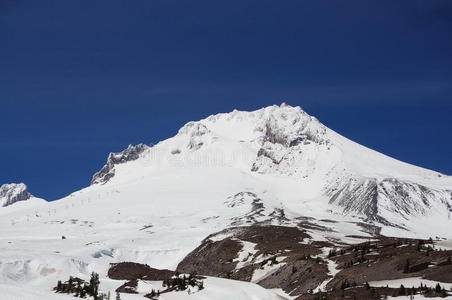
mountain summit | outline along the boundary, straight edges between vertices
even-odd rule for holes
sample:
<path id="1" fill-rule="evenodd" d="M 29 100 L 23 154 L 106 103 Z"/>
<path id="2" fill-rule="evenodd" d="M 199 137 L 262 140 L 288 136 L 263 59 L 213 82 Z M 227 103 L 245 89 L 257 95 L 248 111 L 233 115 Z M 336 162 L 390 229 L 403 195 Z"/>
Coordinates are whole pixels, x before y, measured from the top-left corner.
<path id="1" fill-rule="evenodd" d="M 236 110 L 232 112 L 213 115 L 199 121 L 190 122 L 183 126 L 175 136 L 152 147 L 144 145 L 130 146 L 122 152 L 110 154 L 107 164 L 94 176 L 93 184 L 105 184 L 112 180 L 112 184 L 132 180 L 135 173 L 156 168 L 163 170 L 178 167 L 195 167 L 197 173 L 208 167 L 215 168 L 230 168 L 243 172 L 256 179 L 269 178 L 285 178 L 298 188 L 303 189 L 298 195 L 298 202 L 317 210 L 331 211 L 337 214 L 356 216 L 368 221 L 374 221 L 380 224 L 407 229 L 419 219 L 433 215 L 449 220 L 452 209 L 452 178 L 436 172 L 404 163 L 360 145 L 340 135 L 327 127 L 298 107 L 293 107 L 284 103 L 279 106 L 272 106 L 249 112 Z M 115 171 L 121 164 L 122 174 Z"/>

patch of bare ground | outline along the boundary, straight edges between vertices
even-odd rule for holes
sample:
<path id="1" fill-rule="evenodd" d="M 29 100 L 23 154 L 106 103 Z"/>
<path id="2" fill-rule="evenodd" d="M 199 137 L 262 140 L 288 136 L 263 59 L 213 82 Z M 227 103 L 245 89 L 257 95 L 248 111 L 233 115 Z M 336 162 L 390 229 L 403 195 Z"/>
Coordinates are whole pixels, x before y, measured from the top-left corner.
<path id="1" fill-rule="evenodd" d="M 112 279 L 119 280 L 136 280 L 138 279 L 155 281 L 160 280 L 164 280 L 174 275 L 175 273 L 174 271 L 163 269 L 165 270 L 156 269 L 149 266 L 145 264 L 136 263 L 132 262 L 122 262 L 118 263 L 112 264 L 108 271 L 107 276 Z"/>
<path id="2" fill-rule="evenodd" d="M 213 241 L 209 239 L 204 240 L 200 246 L 199 246 L 184 258 L 177 267 L 177 270 L 182 273 L 191 273 L 196 271 L 200 274 L 225 278 L 230 278 L 235 268 L 236 264 L 233 260 L 237 257 L 237 253 L 242 249 L 241 243 L 238 241 L 230 238 L 226 238 L 219 241 Z"/>
<path id="3" fill-rule="evenodd" d="M 310 243 L 306 242 L 311 238 L 305 231 L 295 227 L 269 225 L 263 226 L 235 227 L 220 232 L 205 239 L 200 246 L 193 251 L 178 265 L 177 270 L 182 273 L 187 273 L 195 271 L 201 274 L 247 281 L 253 281 L 266 288 L 281 288 L 285 291 L 297 295 L 305 293 L 319 285 L 329 277 L 327 264 L 321 257 L 315 257 L 322 253 L 321 247 L 333 245 L 327 242 Z M 242 242 L 252 243 L 254 247 L 253 251 L 241 256 L 239 254 L 243 247 Z M 257 271 L 261 276 L 253 278 Z M 242 261 L 237 260 L 242 256 Z M 226 237 L 219 240 L 222 236 Z"/>
<path id="4" fill-rule="evenodd" d="M 359 285 L 369 281 L 387 280 L 414 277 L 421 277 L 427 279 L 445 282 L 452 282 L 452 274 L 451 270 L 452 266 L 449 262 L 452 255 L 452 251 L 440 251 L 434 249 L 432 241 L 384 237 L 380 237 L 377 241 L 366 242 L 342 248 L 335 251 L 330 255 L 330 259 L 337 263 L 339 271 L 331 281 L 327 284 L 327 289 L 337 289 L 344 281 L 355 282 Z"/>

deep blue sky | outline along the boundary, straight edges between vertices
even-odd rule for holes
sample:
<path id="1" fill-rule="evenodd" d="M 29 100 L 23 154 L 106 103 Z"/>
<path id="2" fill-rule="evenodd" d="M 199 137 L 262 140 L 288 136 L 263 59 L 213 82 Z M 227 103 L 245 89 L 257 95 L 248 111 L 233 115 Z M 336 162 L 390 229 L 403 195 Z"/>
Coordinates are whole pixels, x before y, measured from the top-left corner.
<path id="1" fill-rule="evenodd" d="M 103 165 L 109 152 L 122 150 L 130 143 L 152 143 L 174 135 L 185 122 L 234 109 L 251 110 L 283 101 L 302 107 L 332 129 L 360 143 L 404 161 L 452 175 L 452 1 L 423 0 L 327 1 L 308 0 L 284 1 L 196 1 L 172 0 L 96 1 L 0 0 L 0 183 L 21 181 L 28 184 L 32 193 L 48 199 L 56 199 L 89 184 L 92 174 Z"/>

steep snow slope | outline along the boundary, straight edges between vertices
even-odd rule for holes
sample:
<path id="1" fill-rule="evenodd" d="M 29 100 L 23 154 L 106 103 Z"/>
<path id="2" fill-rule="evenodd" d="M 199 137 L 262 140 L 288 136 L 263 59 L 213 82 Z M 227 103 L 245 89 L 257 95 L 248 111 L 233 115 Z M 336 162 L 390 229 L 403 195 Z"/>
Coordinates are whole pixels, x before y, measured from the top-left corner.
<path id="1" fill-rule="evenodd" d="M 226 114 L 218 114 L 196 122 L 190 122 L 180 129 L 177 135 L 152 147 L 144 145 L 130 146 L 123 152 L 110 154 L 106 165 L 93 177 L 92 185 L 58 201 L 35 207 L 24 207 L 18 210 L 0 209 L 0 283 L 15 286 L 25 284 L 34 289 L 48 291 L 57 281 L 71 275 L 85 277 L 92 271 L 100 272 L 103 281 L 110 262 L 129 261 L 142 262 L 158 268 L 173 268 L 208 235 L 233 225 L 243 225 L 264 221 L 275 224 L 293 225 L 302 217 L 313 217 L 319 222 L 323 219 L 334 219 L 337 223 L 330 223 L 331 231 L 313 231 L 309 233 L 317 240 L 333 240 L 354 241 L 349 235 L 366 235 L 355 222 L 366 220 L 383 226 L 383 233 L 395 235 L 428 237 L 434 234 L 448 238 L 452 237 L 447 225 L 452 225 L 449 214 L 452 206 L 452 178 L 442 174 L 403 163 L 350 141 L 331 130 L 297 107 L 283 105 L 267 107 L 253 112 L 236 111 Z"/>

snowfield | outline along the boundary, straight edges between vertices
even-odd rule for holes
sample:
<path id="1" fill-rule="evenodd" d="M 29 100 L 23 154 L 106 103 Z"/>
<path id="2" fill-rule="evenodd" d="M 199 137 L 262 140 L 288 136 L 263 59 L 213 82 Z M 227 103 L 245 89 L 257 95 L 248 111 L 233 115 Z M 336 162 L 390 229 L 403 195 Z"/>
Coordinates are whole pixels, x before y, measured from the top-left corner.
<path id="1" fill-rule="evenodd" d="M 255 284 L 239 281 L 208 277 L 208 278 L 204 280 L 206 288 L 200 291 L 191 291 L 189 294 L 188 291 L 173 292 L 161 295 L 159 299 L 166 300 L 176 300 L 180 299 L 201 300 L 219 299 L 220 300 L 228 300 L 232 298 L 240 300 L 252 300 L 256 299 L 265 300 L 278 300 L 285 299 L 274 292 L 263 288 Z M 158 290 L 162 290 L 161 282 L 150 282 L 148 283 L 143 283 L 142 286 L 144 292 L 149 291 L 152 289 Z M 125 300 L 134 300 L 143 299 L 143 292 L 138 295 L 123 294 L 121 298 Z"/>
<path id="2" fill-rule="evenodd" d="M 86 279 L 93 270 L 101 275 L 101 292 L 112 292 L 121 284 L 105 278 L 110 263 L 126 261 L 145 263 L 155 268 L 174 269 L 180 261 L 209 235 L 229 227 L 234 222 L 244 222 L 253 209 L 253 202 L 246 198 L 231 202 L 238 193 L 247 192 L 254 194 L 264 206 L 264 212 L 256 221 L 278 222 L 270 216 L 277 209 L 283 210 L 289 220 L 304 216 L 313 217 L 319 224 L 326 225 L 319 220 L 336 220 L 328 225 L 333 231 L 323 232 L 312 230 L 311 235 L 317 240 L 340 240 L 352 243 L 358 241 L 349 235 L 369 236 L 354 222 L 372 221 L 381 226 L 383 234 L 395 236 L 429 237 L 435 235 L 451 240 L 452 222 L 448 205 L 452 205 L 452 177 L 401 162 L 352 142 L 329 129 L 297 107 L 283 105 L 269 107 L 253 112 L 235 112 L 211 116 L 198 122 L 191 122 L 181 128 L 177 135 L 152 147 L 129 148 L 127 153 L 112 154 L 106 166 L 93 180 L 94 184 L 57 201 L 47 203 L 39 199 L 28 199 L 0 209 L 0 287 L 2 299 L 58 300 L 72 298 L 66 295 L 54 294 L 51 290 L 58 280 L 65 280 L 71 275 Z M 182 292 L 165 295 L 160 299 L 282 299 L 277 292 L 265 289 L 252 283 L 213 278 L 208 278 L 205 283 L 206 289 L 191 295 Z M 363 197 L 352 203 L 344 202 L 350 191 L 366 195 L 372 192 L 375 210 L 362 209 Z M 246 265 L 247 252 L 254 251 L 253 245 L 245 242 L 239 260 Z M 407 196 L 406 202 L 398 203 L 399 196 L 391 193 L 402 188 Z M 266 267 L 252 278 L 264 276 L 273 271 Z M 144 299 L 139 295 L 123 295 L 122 299 Z M 397 178 L 397 182 L 383 181 L 388 178 Z M 335 273 L 335 266 L 331 263 L 330 272 Z"/>

